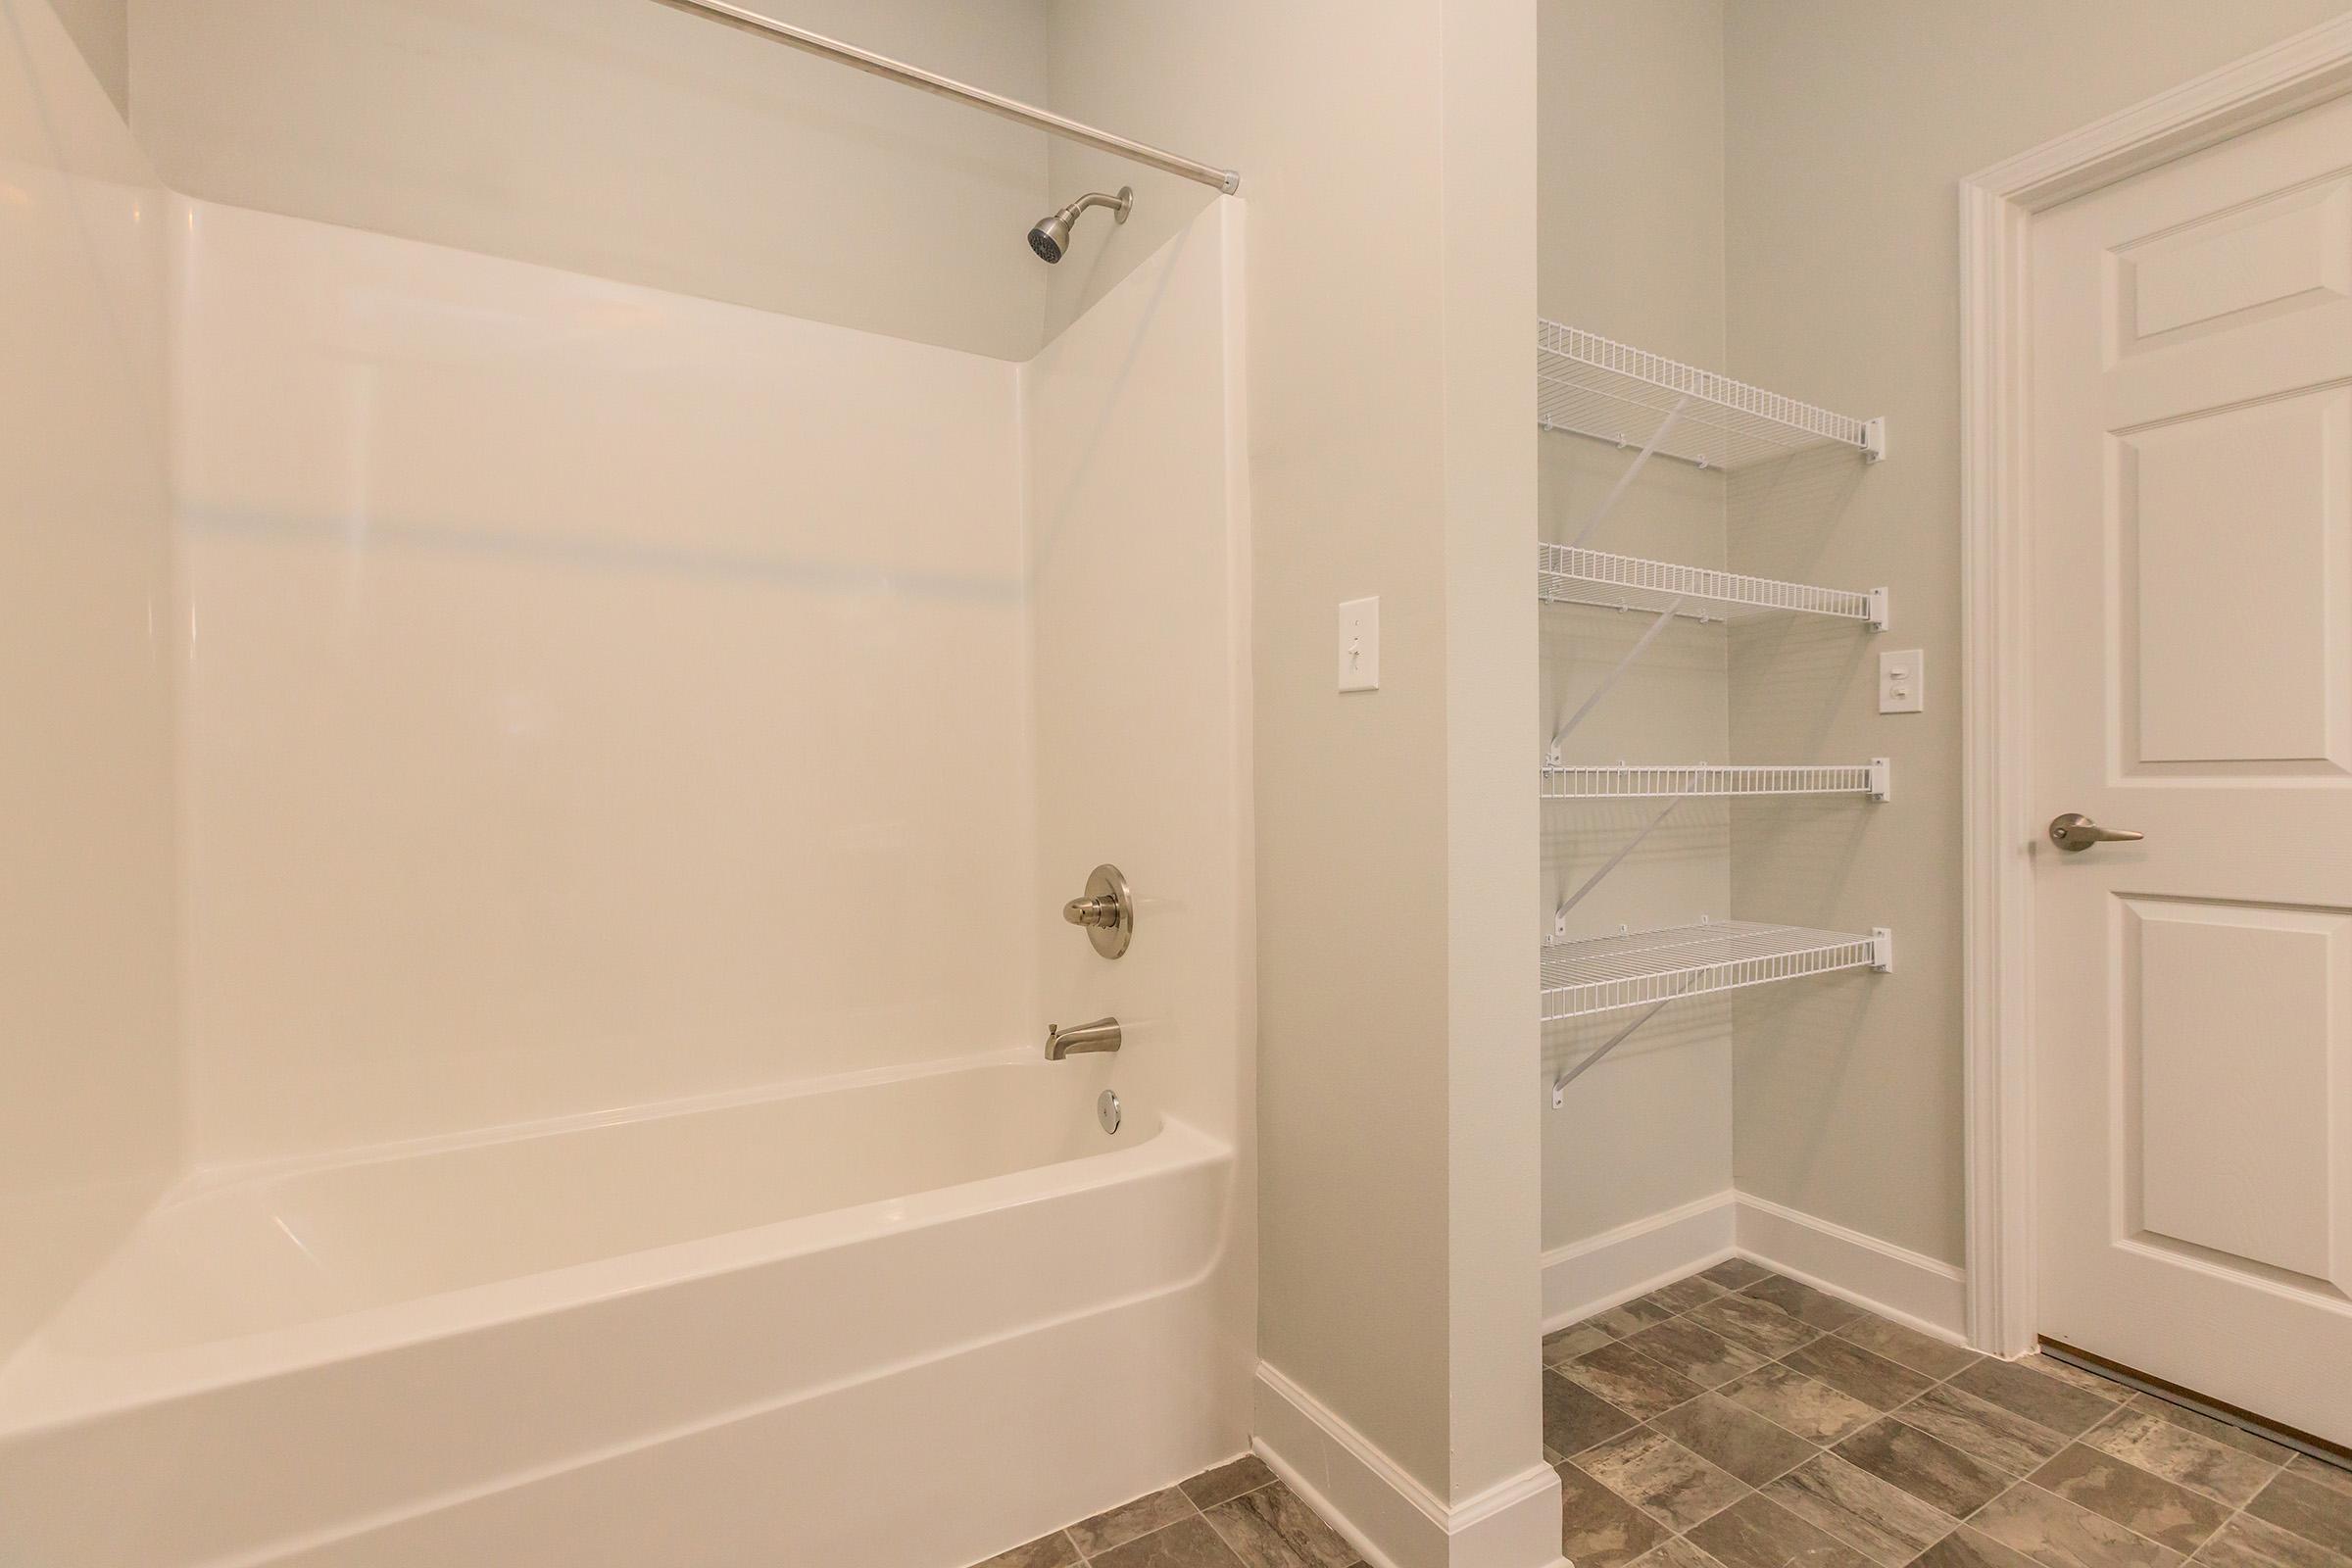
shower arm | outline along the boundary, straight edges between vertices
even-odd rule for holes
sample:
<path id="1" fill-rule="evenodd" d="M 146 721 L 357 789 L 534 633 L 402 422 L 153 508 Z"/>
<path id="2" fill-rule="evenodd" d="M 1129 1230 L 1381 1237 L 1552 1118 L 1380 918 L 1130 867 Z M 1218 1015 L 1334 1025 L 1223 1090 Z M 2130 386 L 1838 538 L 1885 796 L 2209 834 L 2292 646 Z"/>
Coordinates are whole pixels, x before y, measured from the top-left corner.
<path id="1" fill-rule="evenodd" d="M 1240 172 L 1209 166 L 1154 146 L 1110 133 L 1053 113 L 763 16 L 726 0 L 656 0 L 669 8 L 711 21 L 849 66 L 860 71 L 967 104 L 1011 121 L 1212 186 L 1229 195 L 1239 192 Z"/>

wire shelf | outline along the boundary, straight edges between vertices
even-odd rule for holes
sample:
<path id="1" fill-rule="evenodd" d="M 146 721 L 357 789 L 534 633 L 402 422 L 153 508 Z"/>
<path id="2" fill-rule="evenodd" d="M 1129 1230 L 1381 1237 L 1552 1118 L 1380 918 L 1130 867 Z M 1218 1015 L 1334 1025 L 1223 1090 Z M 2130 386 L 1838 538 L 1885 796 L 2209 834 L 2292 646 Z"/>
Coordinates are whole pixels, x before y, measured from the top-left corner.
<path id="1" fill-rule="evenodd" d="M 1781 612 L 1816 614 L 1861 621 L 1879 630 L 1887 624 L 1887 597 L 1885 589 L 1857 592 L 1777 580 L 1560 545 L 1539 546 L 1538 597 L 1543 602 L 1659 612 L 1674 605 L 1677 616 L 1703 621 L 1717 621 Z"/>
<path id="2" fill-rule="evenodd" d="M 1885 931 L 1855 934 L 1761 923 L 1727 921 L 1651 930 L 1593 940 L 1546 944 L 1542 964 L 1542 1017 L 1546 1022 L 1854 968 L 1886 968 L 1891 962 L 1891 937 Z"/>
<path id="3" fill-rule="evenodd" d="M 1685 765 L 1546 765 L 1542 772 L 1542 796 L 1546 800 L 1712 797 L 1742 797 L 1861 794 L 1883 801 L 1887 796 L 1889 763 L 1882 759 L 1864 764 L 1780 765 L 1690 764 Z"/>
<path id="4" fill-rule="evenodd" d="M 1626 447 L 1653 445 L 1656 453 L 1710 467 L 1731 468 L 1822 444 L 1847 448 L 1873 461 L 1884 451 L 1883 424 L 1850 417 L 1556 322 L 1539 319 L 1537 413 L 1540 427 L 1607 440 Z M 1675 415 L 1673 428 L 1659 432 L 1669 414 Z"/>

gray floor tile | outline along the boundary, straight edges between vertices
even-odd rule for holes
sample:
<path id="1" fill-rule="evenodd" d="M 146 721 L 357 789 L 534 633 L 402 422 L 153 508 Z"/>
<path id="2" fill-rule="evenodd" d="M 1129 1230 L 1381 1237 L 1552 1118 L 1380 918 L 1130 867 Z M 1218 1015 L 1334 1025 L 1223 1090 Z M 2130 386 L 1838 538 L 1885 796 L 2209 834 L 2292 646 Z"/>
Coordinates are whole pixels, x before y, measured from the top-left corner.
<path id="1" fill-rule="evenodd" d="M 1728 1343 L 1719 1336 L 1685 1317 L 1642 1331 L 1628 1342 L 1646 1355 L 1705 1387 L 1716 1387 L 1762 1366 L 1769 1358 Z"/>
<path id="2" fill-rule="evenodd" d="M 2246 1507 L 2247 1514 L 2278 1526 L 2344 1556 L 2352 1556 L 2352 1503 L 2344 1493 L 2290 1468 L 2272 1481 Z"/>
<path id="3" fill-rule="evenodd" d="M 2304 1537 L 2241 1512 L 2225 1524 L 2192 1560 L 2212 1568 L 2352 1568 L 2352 1556 L 2336 1553 Z"/>
<path id="4" fill-rule="evenodd" d="M 1688 1538 L 1727 1568 L 1870 1568 L 1871 1559 L 1758 1493 L 1702 1523 Z M 1582 1568 L 1582 1560 L 1566 1553 Z"/>
<path id="5" fill-rule="evenodd" d="M 1057 1532 L 986 1560 L 974 1568 L 1074 1568 L 1082 1561 L 1077 1548 L 1063 1532 Z"/>
<path id="6" fill-rule="evenodd" d="M 1562 1554 L 1579 1568 L 1623 1568 L 1668 1540 L 1669 1530 L 1571 1463 L 1556 1466 L 1562 1482 Z"/>
<path id="7" fill-rule="evenodd" d="M 1067 1528 L 1067 1533 L 1082 1554 L 1091 1557 L 1198 1512 L 1181 1488 L 1171 1488 L 1137 1499 Z"/>
<path id="8" fill-rule="evenodd" d="M 1574 1458 L 1573 1464 L 1675 1532 L 1684 1532 L 1747 1494 L 1749 1488 L 1659 1431 L 1645 1427 L 1592 1446 Z"/>
<path id="9" fill-rule="evenodd" d="M 1802 1322 L 1826 1332 L 1835 1330 L 1865 1315 L 1865 1309 L 1797 1281 L 1779 1276 L 1750 1286 L 1742 1293 L 1767 1302 Z"/>
<path id="10" fill-rule="evenodd" d="M 1223 1465 L 1212 1468 L 1183 1483 L 1181 1488 L 1195 1506 L 1204 1510 L 1218 1503 L 1275 1483 L 1276 1478 L 1270 1468 L 1256 1454 L 1246 1454 Z"/>
<path id="11" fill-rule="evenodd" d="M 1280 1480 L 1205 1510 L 1208 1523 L 1247 1568 L 1348 1568 L 1359 1560 L 1353 1548 Z"/>
<path id="12" fill-rule="evenodd" d="M 1543 1415 L 1543 1440 L 1544 1447 L 1566 1458 L 1596 1443 L 1639 1425 L 1633 1417 L 1553 1370 L 1544 1373 Z"/>
<path id="13" fill-rule="evenodd" d="M 1714 1559 L 1685 1537 L 1677 1537 L 1668 1541 L 1639 1560 L 1639 1568 L 1723 1568 Z"/>
<path id="14" fill-rule="evenodd" d="M 1103 1552 L 1090 1555 L 1090 1568 L 1242 1568 L 1242 1560 L 1221 1541 L 1205 1519 L 1197 1514 Z M 1287 1564 L 1278 1564 L 1276 1568 L 1292 1568 Z"/>
<path id="15" fill-rule="evenodd" d="M 1886 1319 L 1868 1315 L 1838 1330 L 1839 1336 L 1881 1356 L 1938 1380 L 1947 1379 L 1982 1358 L 1973 1350 L 1954 1346 Z"/>
<path id="16" fill-rule="evenodd" d="M 2296 1454 L 2288 1467 L 2292 1474 L 2352 1497 L 2352 1468 L 2326 1462 L 2306 1454 Z"/>
<path id="17" fill-rule="evenodd" d="M 1864 1471 L 1961 1520 L 2007 1489 L 2014 1477 L 1902 1422 L 1898 1417 L 1889 1417 L 1838 1445 L 1833 1451 Z"/>
<path id="18" fill-rule="evenodd" d="M 2108 1399 L 2023 1365 L 1986 1358 L 1950 1379 L 1950 1385 L 2070 1438 L 2079 1437 L 2109 1415 L 2116 1406 Z"/>
<path id="19" fill-rule="evenodd" d="M 1646 1421 L 1703 1394 L 1701 1386 L 1653 1360 L 1626 1342 L 1614 1342 L 1607 1347 L 1552 1369 L 1638 1419 Z"/>
<path id="20" fill-rule="evenodd" d="M 1545 1337 L 1543 1343 L 1543 1358 L 1546 1364 L 1555 1365 L 1575 1358 L 1606 1345 L 1618 1343 L 1618 1337 L 1591 1322 L 1580 1322 Z"/>
<path id="21" fill-rule="evenodd" d="M 1957 1521 L 1936 1508 L 1831 1454 L 1825 1454 L 1764 1488 L 1765 1495 L 1864 1553 L 1884 1568 L 1901 1568 L 1948 1534 Z"/>
<path id="22" fill-rule="evenodd" d="M 2033 1568 L 2032 1560 L 1971 1528 L 1963 1526 L 1949 1535 L 1915 1561 L 1913 1568 Z"/>
<path id="23" fill-rule="evenodd" d="M 1702 1271 L 1697 1277 L 1714 1283 L 1729 1291 L 1739 1291 L 1775 1277 L 1771 1271 L 1743 1258 L 1731 1258 Z"/>
<path id="24" fill-rule="evenodd" d="M 1811 1442 L 1826 1445 L 1844 1439 L 1880 1417 L 1881 1411 L 1785 1364 L 1775 1363 L 1726 1385 L 1720 1392 L 1726 1397 Z"/>
<path id="25" fill-rule="evenodd" d="M 1768 1302 L 1748 1295 L 1730 1295 L 1690 1311 L 1684 1320 L 1701 1325 L 1726 1340 L 1770 1359 L 1776 1359 L 1819 1337 L 1822 1331 L 1795 1319 Z"/>
<path id="26" fill-rule="evenodd" d="M 1812 1443 L 1776 1425 L 1759 1414 L 1719 1395 L 1706 1395 L 1654 1419 L 1651 1424 L 1713 1464 L 1751 1486 L 1760 1486 L 1810 1459 L 1817 1450 Z"/>
<path id="27" fill-rule="evenodd" d="M 2128 1402 L 2134 1393 L 2130 1387 L 2042 1353 L 2034 1353 L 2025 1357 L 2017 1364 L 2117 1404 Z"/>
<path id="28" fill-rule="evenodd" d="M 2206 1496 L 2081 1443 L 2068 1446 L 2029 1478 L 2031 1482 L 2185 1555 L 2192 1553 L 2218 1530 L 2232 1510 Z"/>
<path id="29" fill-rule="evenodd" d="M 1896 1412 L 1905 1422 L 2014 1476 L 2022 1477 L 2047 1460 L 2067 1445 L 2064 1435 L 1947 1384 L 1931 1390 Z"/>
<path id="30" fill-rule="evenodd" d="M 2126 1407 L 2149 1412 L 2168 1422 L 2246 1454 L 2283 1466 L 2297 1456 L 2294 1450 L 2235 1425 L 2148 1394 L 2135 1394 Z"/>
<path id="31" fill-rule="evenodd" d="M 1976 1530 L 2049 1568 L 2179 1568 L 2183 1558 L 2116 1523 L 2029 1483 L 2021 1483 L 1980 1511 L 1970 1523 Z"/>
<path id="32" fill-rule="evenodd" d="M 2126 1405 L 2081 1441 L 2116 1458 L 2234 1507 L 2244 1504 L 2278 1473 L 2278 1465 L 2217 1442 L 2136 1405 Z"/>
<path id="33" fill-rule="evenodd" d="M 1669 1321 L 1678 1312 L 1647 1299 L 1639 1298 L 1593 1315 L 1585 1321 L 1618 1339 L 1628 1339 L 1650 1327 Z"/>
<path id="34" fill-rule="evenodd" d="M 1701 1306 L 1725 1294 L 1725 1289 L 1699 1276 L 1693 1275 L 1650 1292 L 1643 1299 L 1677 1314 Z"/>
<path id="35" fill-rule="evenodd" d="M 1831 1335 L 1783 1357 L 1785 1363 L 1881 1410 L 1890 1410 L 1926 1392 L 1936 1380 L 1882 1358 L 1845 1340 Z"/>

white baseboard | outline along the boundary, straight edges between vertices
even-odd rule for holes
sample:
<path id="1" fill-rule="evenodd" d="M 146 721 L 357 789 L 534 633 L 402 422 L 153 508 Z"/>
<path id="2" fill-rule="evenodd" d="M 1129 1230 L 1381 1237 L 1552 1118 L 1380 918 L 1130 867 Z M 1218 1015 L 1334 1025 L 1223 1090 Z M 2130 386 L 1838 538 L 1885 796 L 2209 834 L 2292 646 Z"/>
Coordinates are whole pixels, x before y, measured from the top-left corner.
<path id="1" fill-rule="evenodd" d="M 1371 1568 L 1567 1568 L 1559 1552 L 1560 1493 L 1557 1473 L 1541 1463 L 1457 1505 L 1448 1505 L 1397 1465 L 1353 1427 L 1272 1366 L 1259 1364 L 1253 1406 L 1254 1448 L 1284 1482 L 1343 1535 Z"/>
<path id="2" fill-rule="evenodd" d="M 1727 1191 L 1545 1253 L 1542 1258 L 1544 1326 L 1546 1334 L 1736 1254 L 1951 1343 L 1966 1344 L 1966 1280 L 1962 1269 L 1753 1196 Z"/>
<path id="3" fill-rule="evenodd" d="M 1544 1331 L 1548 1333 L 1734 1255 L 1736 1246 L 1738 1194 L 1725 1191 L 1547 1252 L 1542 1258 Z"/>
<path id="4" fill-rule="evenodd" d="M 1736 1237 L 1738 1251 L 1763 1265 L 1949 1343 L 1966 1345 L 1967 1296 L 1963 1269 L 1749 1195 L 1740 1196 Z"/>

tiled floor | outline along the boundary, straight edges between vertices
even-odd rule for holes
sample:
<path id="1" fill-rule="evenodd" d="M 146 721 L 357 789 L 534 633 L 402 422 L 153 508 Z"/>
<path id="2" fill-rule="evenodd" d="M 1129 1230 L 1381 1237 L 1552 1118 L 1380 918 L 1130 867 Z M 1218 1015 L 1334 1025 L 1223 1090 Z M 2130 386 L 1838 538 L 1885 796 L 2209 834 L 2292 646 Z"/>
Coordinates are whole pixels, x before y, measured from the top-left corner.
<path id="1" fill-rule="evenodd" d="M 2352 1568 L 2352 1476 L 2229 1426 L 2040 1357 L 2013 1365 L 1951 1347 L 1736 1259 L 1555 1333 L 1544 1341 L 1544 1441 L 1563 1481 L 1563 1553 L 1580 1568 Z"/>
<path id="2" fill-rule="evenodd" d="M 978 1568 L 1363 1568 L 1357 1554 L 1254 1456 L 1245 1456 L 1159 1493 L 1148 1495 L 993 1558 Z"/>

